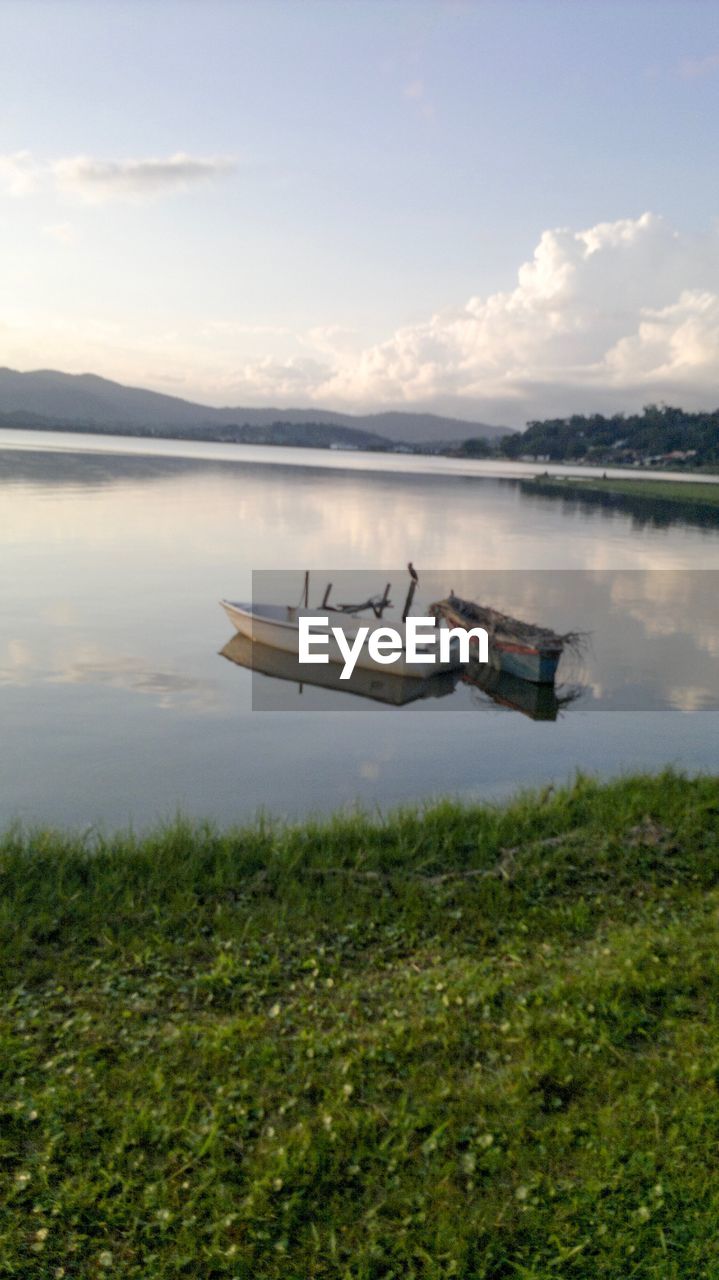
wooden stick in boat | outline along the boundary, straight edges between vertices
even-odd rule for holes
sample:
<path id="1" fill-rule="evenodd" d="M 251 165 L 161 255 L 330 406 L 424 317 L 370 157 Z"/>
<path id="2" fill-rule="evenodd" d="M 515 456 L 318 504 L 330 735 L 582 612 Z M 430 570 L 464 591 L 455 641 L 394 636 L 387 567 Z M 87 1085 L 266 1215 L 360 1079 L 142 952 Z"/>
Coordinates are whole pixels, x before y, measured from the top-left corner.
<path id="1" fill-rule="evenodd" d="M 410 574 L 410 584 L 405 603 L 402 616 L 402 621 L 405 622 L 410 610 L 418 582 L 418 576 L 413 566 L 410 561 L 408 566 L 408 570 Z"/>

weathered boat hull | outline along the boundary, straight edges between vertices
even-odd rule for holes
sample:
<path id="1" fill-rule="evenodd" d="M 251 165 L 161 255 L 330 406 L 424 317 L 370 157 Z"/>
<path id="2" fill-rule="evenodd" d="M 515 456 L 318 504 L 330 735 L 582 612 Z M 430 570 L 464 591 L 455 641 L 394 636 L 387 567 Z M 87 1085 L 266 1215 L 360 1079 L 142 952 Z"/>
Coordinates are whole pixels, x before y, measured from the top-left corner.
<path id="1" fill-rule="evenodd" d="M 544 651 L 534 648 L 490 639 L 490 662 L 501 671 L 536 684 L 550 684 L 554 682 L 562 651 Z"/>
<path id="2" fill-rule="evenodd" d="M 477 612 L 476 619 L 459 609 L 460 602 L 451 597 L 430 607 L 434 615 L 443 618 L 453 628 L 469 629 L 478 623 L 488 630 L 489 664 L 502 672 L 536 684 L 553 684 L 563 650 L 563 640 L 545 629 L 529 627 L 494 610 L 472 606 Z"/>

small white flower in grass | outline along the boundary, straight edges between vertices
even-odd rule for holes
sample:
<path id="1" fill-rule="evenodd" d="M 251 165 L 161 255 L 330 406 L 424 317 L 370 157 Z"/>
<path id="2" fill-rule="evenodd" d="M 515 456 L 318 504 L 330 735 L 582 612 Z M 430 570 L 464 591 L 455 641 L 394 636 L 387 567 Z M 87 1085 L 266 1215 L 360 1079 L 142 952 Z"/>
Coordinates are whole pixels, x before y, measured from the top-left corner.
<path id="1" fill-rule="evenodd" d="M 322 1118 L 324 1127 L 328 1130 L 331 1128 L 333 1122 L 333 1118 L 329 1113 L 325 1113 Z"/>
<path id="2" fill-rule="evenodd" d="M 529 1189 L 525 1186 L 519 1186 L 515 1192 L 515 1196 L 518 1201 L 522 1202 L 527 1200 L 529 1193 Z"/>
<path id="3" fill-rule="evenodd" d="M 38 1118 L 38 1114 L 37 1110 L 31 1110 L 29 1113 L 29 1117 L 30 1121 L 36 1121 Z"/>
<path id="4" fill-rule="evenodd" d="M 99 1254 L 98 1261 L 101 1268 L 111 1268 L 113 1264 L 113 1254 L 108 1250 L 104 1250 Z"/>
<path id="5" fill-rule="evenodd" d="M 279 1003 L 275 1003 L 269 1010 L 269 1015 L 272 1019 L 278 1017 L 281 1011 L 281 1007 Z"/>
<path id="6" fill-rule="evenodd" d="M 283 1186 L 283 1179 L 280 1177 L 276 1177 L 273 1181 L 273 1189 L 276 1191 L 280 1191 Z"/>
<path id="7" fill-rule="evenodd" d="M 65 1274 L 66 1276 L 65 1267 L 60 1266 L 55 1269 L 53 1274 L 54 1276 L 54 1280 L 64 1280 Z"/>
<path id="8" fill-rule="evenodd" d="M 20 1187 L 25 1187 L 29 1183 L 31 1176 L 27 1171 L 18 1171 L 15 1176 L 15 1182 Z"/>
<path id="9" fill-rule="evenodd" d="M 343 1086 L 343 1093 L 346 1099 L 350 1098 L 354 1091 L 354 1086 L 350 1083 L 345 1083 Z"/>
<path id="10" fill-rule="evenodd" d="M 168 1223 L 171 1218 L 171 1213 L 166 1207 L 157 1211 L 156 1218 L 162 1223 Z"/>
<path id="11" fill-rule="evenodd" d="M 44 1241 L 47 1237 L 49 1233 L 49 1228 L 44 1227 L 37 1230 L 36 1235 L 36 1239 L 39 1241 Z"/>

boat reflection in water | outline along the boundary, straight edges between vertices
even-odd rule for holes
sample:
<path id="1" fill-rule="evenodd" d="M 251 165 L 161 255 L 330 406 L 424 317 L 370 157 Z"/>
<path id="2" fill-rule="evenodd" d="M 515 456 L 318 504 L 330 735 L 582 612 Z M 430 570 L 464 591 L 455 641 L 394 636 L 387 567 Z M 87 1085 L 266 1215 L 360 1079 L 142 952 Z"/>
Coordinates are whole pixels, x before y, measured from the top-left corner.
<path id="1" fill-rule="evenodd" d="M 471 661 L 462 673 L 461 680 L 474 691 L 478 691 L 499 706 L 518 711 L 535 721 L 555 721 L 561 710 L 579 698 L 582 692 L 580 688 L 564 687 L 558 691 L 553 683 L 538 684 L 501 670 L 493 665 Z"/>
<path id="2" fill-rule="evenodd" d="M 453 693 L 461 673 L 460 669 L 439 672 L 424 679 L 356 666 L 348 679 L 344 680 L 340 678 L 343 667 L 335 663 L 311 665 L 300 663 L 299 658 L 293 653 L 266 645 L 237 633 L 220 651 L 221 655 L 240 666 L 267 676 L 297 684 L 301 688 L 306 685 L 335 691 L 393 705 L 403 705 L 420 699 L 440 698 Z"/>
<path id="3" fill-rule="evenodd" d="M 493 666 L 472 661 L 460 670 L 440 672 L 421 679 L 356 666 L 347 681 L 340 679 L 341 665 L 332 663 L 312 665 L 301 663 L 296 655 L 252 640 L 238 633 L 220 650 L 220 655 L 239 666 L 267 677 L 295 684 L 300 694 L 305 687 L 314 687 L 391 705 L 400 706 L 423 699 L 441 699 L 455 692 L 460 684 L 467 686 L 473 697 L 471 702 L 463 701 L 464 706 L 485 707 L 488 701 L 506 709 L 516 710 L 536 721 L 554 721 L 562 709 L 575 700 L 582 691 L 566 687 L 557 691 L 553 685 L 540 685 L 499 670 Z M 282 709 L 281 702 L 266 705 Z"/>

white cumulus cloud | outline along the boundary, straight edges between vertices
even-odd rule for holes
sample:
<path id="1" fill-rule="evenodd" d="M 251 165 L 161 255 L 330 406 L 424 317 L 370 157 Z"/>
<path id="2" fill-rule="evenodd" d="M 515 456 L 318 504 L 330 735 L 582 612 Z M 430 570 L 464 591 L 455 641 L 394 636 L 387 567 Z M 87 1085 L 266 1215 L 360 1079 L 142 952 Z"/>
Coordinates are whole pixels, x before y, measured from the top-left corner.
<path id="1" fill-rule="evenodd" d="M 680 232 L 659 215 L 647 213 L 638 218 L 599 223 L 585 230 L 558 229 L 543 231 L 532 258 L 519 267 L 514 287 L 487 296 L 471 295 L 464 305 L 437 313 L 424 322 L 400 328 L 386 340 L 361 350 L 318 341 L 315 360 L 246 364 L 236 385 L 247 395 L 270 393 L 268 383 L 275 377 L 278 393 L 291 386 L 295 401 L 300 391 L 313 402 L 364 408 L 379 405 L 415 405 L 442 411 L 457 411 L 519 426 L 529 417 L 593 410 L 638 409 L 650 399 L 674 399 L 687 407 L 719 404 L 719 229 L 697 236 Z M 311 343 L 311 333 L 302 339 L 305 350 Z"/>

